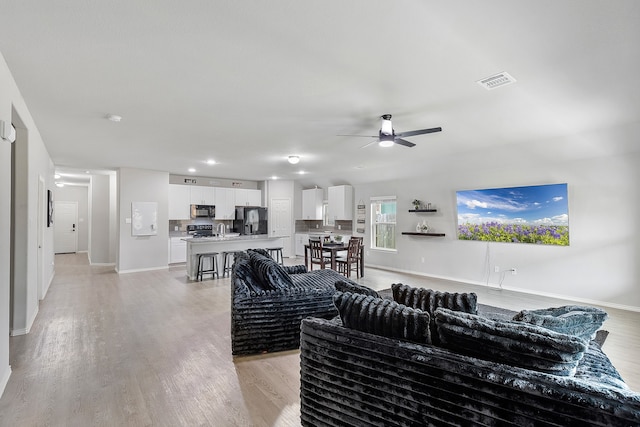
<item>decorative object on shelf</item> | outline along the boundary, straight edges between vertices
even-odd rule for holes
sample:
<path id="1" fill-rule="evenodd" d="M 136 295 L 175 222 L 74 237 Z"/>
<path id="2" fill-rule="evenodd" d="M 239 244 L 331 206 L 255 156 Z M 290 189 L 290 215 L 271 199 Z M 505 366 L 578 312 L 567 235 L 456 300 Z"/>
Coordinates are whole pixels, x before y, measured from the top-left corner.
<path id="1" fill-rule="evenodd" d="M 418 232 L 425 233 L 429 232 L 430 228 L 427 222 L 426 221 L 422 221 L 422 223 L 418 223 L 416 230 Z"/>
<path id="2" fill-rule="evenodd" d="M 415 210 L 419 210 L 422 204 L 422 202 L 420 200 L 416 199 L 415 198 L 412 202 L 413 205 Z"/>

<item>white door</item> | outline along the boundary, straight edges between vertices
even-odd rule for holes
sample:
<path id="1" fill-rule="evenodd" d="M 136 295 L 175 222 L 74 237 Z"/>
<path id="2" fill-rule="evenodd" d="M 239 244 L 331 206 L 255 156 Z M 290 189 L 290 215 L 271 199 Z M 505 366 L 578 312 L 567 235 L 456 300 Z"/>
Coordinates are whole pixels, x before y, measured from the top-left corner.
<path id="1" fill-rule="evenodd" d="M 78 207 L 77 202 L 68 202 L 56 201 L 54 209 L 54 249 L 55 253 L 75 253 L 77 250 L 77 227 Z"/>
<path id="2" fill-rule="evenodd" d="M 283 256 L 288 257 L 292 254 L 291 247 L 292 242 L 291 235 L 291 224 L 292 220 L 291 205 L 291 199 L 287 198 L 280 199 L 271 199 L 270 210 L 270 217 L 269 221 L 270 233 L 271 237 L 282 237 L 284 242 Z"/>

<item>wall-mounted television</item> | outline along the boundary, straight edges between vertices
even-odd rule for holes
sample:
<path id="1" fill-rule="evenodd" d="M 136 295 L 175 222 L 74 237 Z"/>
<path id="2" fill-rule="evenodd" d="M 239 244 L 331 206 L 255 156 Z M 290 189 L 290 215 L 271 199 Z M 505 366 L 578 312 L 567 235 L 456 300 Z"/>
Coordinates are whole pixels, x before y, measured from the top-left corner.
<path id="1" fill-rule="evenodd" d="M 456 191 L 458 228 L 457 233 L 459 240 L 519 243 L 569 246 L 569 224 L 567 183 L 556 184 Z"/>

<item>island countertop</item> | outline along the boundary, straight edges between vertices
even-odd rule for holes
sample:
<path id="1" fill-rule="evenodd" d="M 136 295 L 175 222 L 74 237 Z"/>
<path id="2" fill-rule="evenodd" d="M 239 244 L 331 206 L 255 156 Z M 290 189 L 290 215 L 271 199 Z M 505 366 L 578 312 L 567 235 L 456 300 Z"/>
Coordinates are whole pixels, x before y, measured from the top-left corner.
<path id="1" fill-rule="evenodd" d="M 246 235 L 211 237 L 186 237 L 182 239 L 187 242 L 187 253 L 186 268 L 187 274 L 190 280 L 197 280 L 198 258 L 198 254 L 212 252 L 218 252 L 217 263 L 218 275 L 222 279 L 224 266 L 222 264 L 223 259 L 222 254 L 225 251 L 243 251 L 250 249 L 272 247 L 283 247 L 283 237 L 271 237 L 265 234 L 263 235 Z"/>

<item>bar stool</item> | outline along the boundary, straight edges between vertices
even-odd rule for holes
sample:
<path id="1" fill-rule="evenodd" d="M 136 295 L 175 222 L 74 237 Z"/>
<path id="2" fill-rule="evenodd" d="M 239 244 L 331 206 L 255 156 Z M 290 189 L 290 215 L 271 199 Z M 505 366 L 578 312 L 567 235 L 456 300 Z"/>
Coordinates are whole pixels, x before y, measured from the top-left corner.
<path id="1" fill-rule="evenodd" d="M 224 251 L 222 252 L 223 256 L 223 278 L 228 273 L 230 277 L 230 271 L 231 273 L 233 263 L 235 259 L 236 254 L 241 253 L 244 251 Z"/>
<path id="2" fill-rule="evenodd" d="M 283 251 L 282 253 L 283 248 L 281 247 L 275 247 L 271 248 L 266 248 L 266 249 L 271 257 L 278 263 L 282 265 L 284 265 L 283 258 Z"/>
<path id="3" fill-rule="evenodd" d="M 218 252 L 211 252 L 205 253 L 198 254 L 198 265 L 197 280 L 201 281 L 204 274 L 212 273 L 212 279 L 214 276 L 219 278 L 217 266 L 217 258 Z M 203 261 L 206 257 L 211 259 L 211 269 L 207 270 L 203 270 L 204 265 Z"/>

